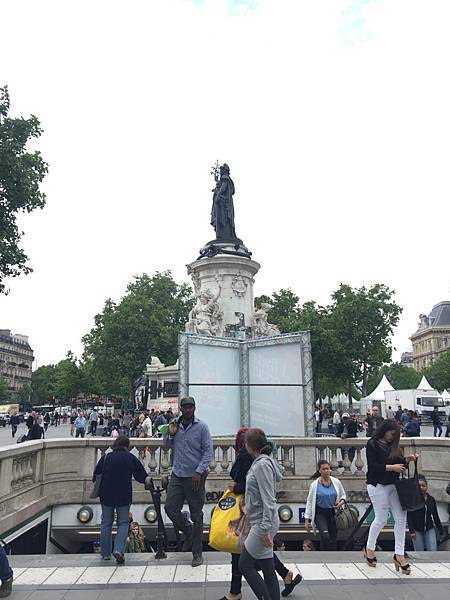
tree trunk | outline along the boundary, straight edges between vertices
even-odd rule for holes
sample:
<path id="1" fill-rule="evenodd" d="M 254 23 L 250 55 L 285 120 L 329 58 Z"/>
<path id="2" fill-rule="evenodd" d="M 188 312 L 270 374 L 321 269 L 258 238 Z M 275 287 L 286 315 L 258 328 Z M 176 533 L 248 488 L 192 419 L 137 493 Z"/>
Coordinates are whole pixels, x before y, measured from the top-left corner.
<path id="1" fill-rule="evenodd" d="M 348 383 L 348 396 L 349 406 L 349 410 L 351 410 L 353 406 L 352 403 L 352 382 L 351 379 Z"/>
<path id="2" fill-rule="evenodd" d="M 367 381 L 368 377 L 367 368 L 367 364 L 365 361 L 363 364 L 363 374 L 362 397 L 365 397 L 367 394 Z"/>

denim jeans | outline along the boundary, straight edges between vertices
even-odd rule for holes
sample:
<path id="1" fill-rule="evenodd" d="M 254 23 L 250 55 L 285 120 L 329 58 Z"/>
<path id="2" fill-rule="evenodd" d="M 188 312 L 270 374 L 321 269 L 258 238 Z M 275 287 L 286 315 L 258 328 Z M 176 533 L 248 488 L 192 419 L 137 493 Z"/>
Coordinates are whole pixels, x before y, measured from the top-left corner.
<path id="1" fill-rule="evenodd" d="M 434 431 L 433 435 L 435 436 L 433 437 L 441 437 L 442 433 L 442 426 L 443 425 L 437 424 L 433 426 Z M 438 432 L 438 436 L 437 434 Z"/>
<path id="2" fill-rule="evenodd" d="M 434 527 L 425 532 L 421 532 L 415 531 L 416 539 L 413 540 L 414 550 L 417 551 L 437 551 L 437 542 L 436 531 Z"/>
<path id="3" fill-rule="evenodd" d="M 13 572 L 9 564 L 7 556 L 4 549 L 0 543 L 0 580 L 3 582 L 13 577 Z"/>
<path id="4" fill-rule="evenodd" d="M 101 546 L 101 555 L 104 557 L 111 555 L 112 547 L 112 528 L 114 517 L 114 510 L 117 514 L 117 532 L 114 544 L 114 551 L 124 555 L 126 546 L 129 527 L 129 515 L 130 505 L 114 507 L 102 505 L 101 532 L 100 544 Z"/>

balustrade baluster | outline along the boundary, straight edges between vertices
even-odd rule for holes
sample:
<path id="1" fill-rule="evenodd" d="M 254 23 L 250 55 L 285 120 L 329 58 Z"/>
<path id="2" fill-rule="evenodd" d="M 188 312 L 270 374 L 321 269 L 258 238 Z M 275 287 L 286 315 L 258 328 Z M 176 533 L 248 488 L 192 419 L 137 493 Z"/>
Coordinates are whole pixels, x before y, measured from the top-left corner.
<path id="1" fill-rule="evenodd" d="M 293 465 L 291 460 L 290 459 L 290 451 L 292 447 L 293 446 L 282 446 L 282 464 L 286 472 L 292 472 L 293 470 Z"/>
<path id="2" fill-rule="evenodd" d="M 161 450 L 160 465 L 160 470 L 161 474 L 167 473 L 169 469 L 170 463 L 170 451 L 171 450 L 162 448 Z"/>
<path id="3" fill-rule="evenodd" d="M 210 474 L 214 475 L 216 471 L 217 466 L 216 453 L 217 448 L 215 447 L 213 447 L 213 452 L 211 460 L 209 466 Z"/>
<path id="4" fill-rule="evenodd" d="M 351 462 L 349 458 L 349 450 L 351 450 L 347 447 L 343 447 L 342 450 L 343 456 L 343 460 L 344 474 L 350 474 L 351 472 Z"/>
<path id="5" fill-rule="evenodd" d="M 337 447 L 331 447 L 330 449 L 331 455 L 330 466 L 333 473 L 336 473 L 338 469 L 339 465 L 337 455 Z"/>
<path id="6" fill-rule="evenodd" d="M 222 454 L 221 469 L 222 467 L 222 474 L 228 474 L 230 465 L 230 460 L 229 462 L 228 456 L 229 446 L 221 446 Z"/>
<path id="7" fill-rule="evenodd" d="M 151 474 L 156 474 L 157 465 L 156 454 L 156 453 L 158 449 L 157 447 L 149 447 L 148 449 L 150 453 L 150 458 L 148 464 L 149 469 Z"/>
<path id="8" fill-rule="evenodd" d="M 355 475 L 359 477 L 363 477 L 365 475 L 363 471 L 364 463 L 363 459 L 362 458 L 362 449 L 358 447 L 356 450 L 356 458 L 355 462 L 356 470 Z"/>

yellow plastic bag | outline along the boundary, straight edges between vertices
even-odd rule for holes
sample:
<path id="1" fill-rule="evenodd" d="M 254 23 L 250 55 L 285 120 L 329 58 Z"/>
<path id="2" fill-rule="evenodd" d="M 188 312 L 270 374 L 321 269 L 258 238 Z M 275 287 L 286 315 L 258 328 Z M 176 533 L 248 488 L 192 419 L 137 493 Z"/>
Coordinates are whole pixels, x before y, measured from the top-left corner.
<path id="1" fill-rule="evenodd" d="M 227 489 L 214 509 L 211 520 L 209 538 L 209 545 L 216 550 L 231 553 L 239 554 L 241 551 L 238 535 L 229 526 L 231 521 L 239 520 L 241 515 L 240 500 L 241 496 L 237 495 Z"/>

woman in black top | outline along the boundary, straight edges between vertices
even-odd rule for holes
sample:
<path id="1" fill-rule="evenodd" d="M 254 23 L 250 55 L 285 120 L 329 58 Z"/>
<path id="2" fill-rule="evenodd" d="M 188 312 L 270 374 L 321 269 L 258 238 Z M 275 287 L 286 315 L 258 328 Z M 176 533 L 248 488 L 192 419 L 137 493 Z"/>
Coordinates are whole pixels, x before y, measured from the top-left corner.
<path id="1" fill-rule="evenodd" d="M 444 530 L 438 514 L 436 502 L 433 496 L 428 494 L 428 484 L 425 476 L 419 476 L 419 485 L 421 492 L 425 498 L 425 506 L 415 511 L 408 511 L 407 518 L 409 531 L 413 542 L 415 551 L 437 551 L 437 536 L 436 529 L 442 537 L 444 534 Z"/>
<path id="2" fill-rule="evenodd" d="M 390 508 L 394 519 L 395 554 L 393 558 L 396 570 L 400 570 L 407 575 L 411 574 L 411 569 L 404 556 L 404 550 L 407 514 L 401 506 L 395 484 L 400 474 L 404 472 L 407 462 L 416 459 L 416 454 L 404 458 L 403 449 L 399 447 L 400 431 L 399 425 L 395 421 L 385 420 L 366 444 L 367 469 L 367 491 L 373 506 L 375 517 L 370 527 L 367 545 L 364 552 L 367 562 L 370 566 L 376 567 L 375 549 L 378 535 L 387 523 L 388 512 Z"/>
<path id="3" fill-rule="evenodd" d="M 241 427 L 237 433 L 235 443 L 236 459 L 231 469 L 230 474 L 232 481 L 228 483 L 228 487 L 234 494 L 244 494 L 246 487 L 246 476 L 255 458 L 246 450 L 245 443 L 245 435 L 248 430 L 246 427 Z M 240 600 L 242 596 L 241 592 L 242 576 L 239 566 L 239 562 L 240 554 L 231 553 L 232 574 L 230 592 L 219 600 Z M 274 552 L 274 566 L 276 571 L 284 581 L 285 587 L 281 593 L 284 597 L 289 595 L 293 591 L 294 587 L 302 581 L 302 577 L 299 573 L 294 577 L 293 572 L 287 569 Z"/>

